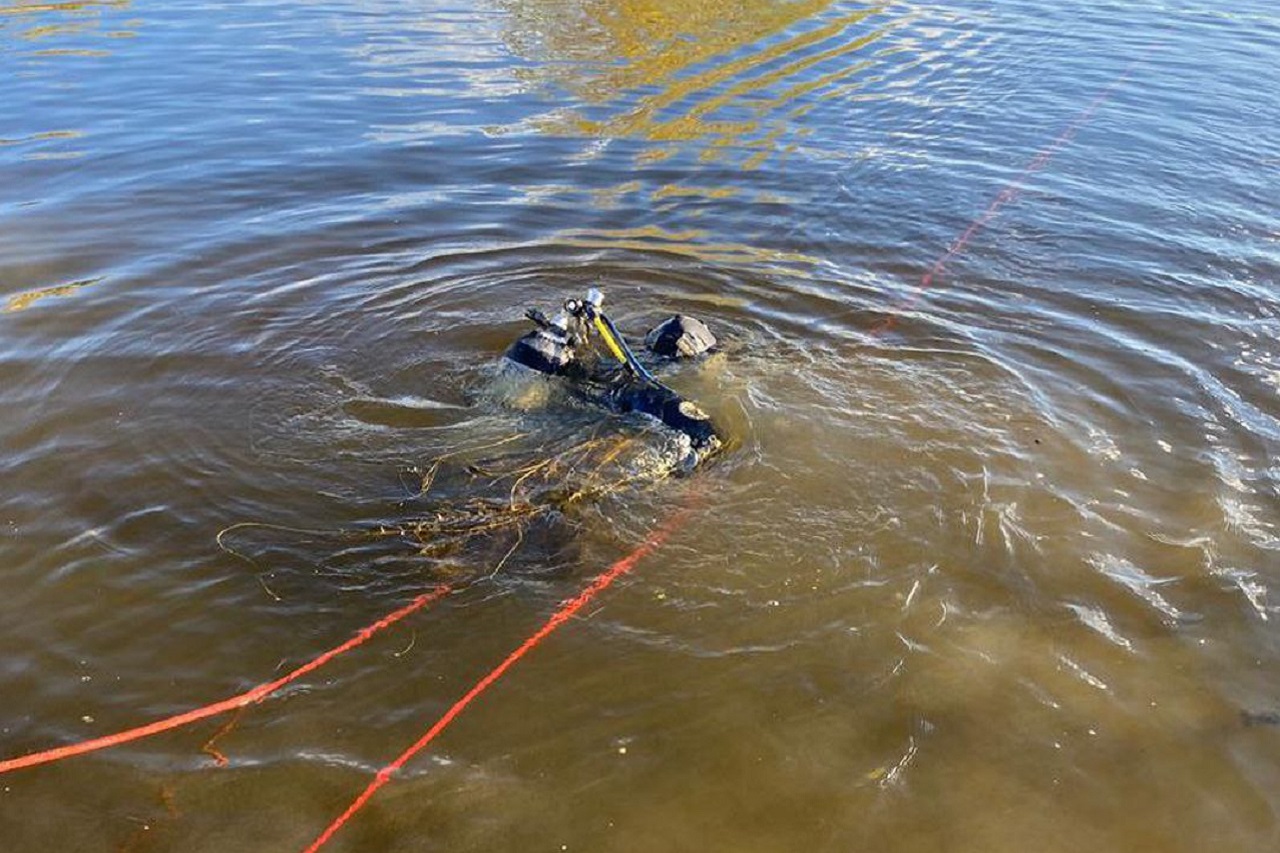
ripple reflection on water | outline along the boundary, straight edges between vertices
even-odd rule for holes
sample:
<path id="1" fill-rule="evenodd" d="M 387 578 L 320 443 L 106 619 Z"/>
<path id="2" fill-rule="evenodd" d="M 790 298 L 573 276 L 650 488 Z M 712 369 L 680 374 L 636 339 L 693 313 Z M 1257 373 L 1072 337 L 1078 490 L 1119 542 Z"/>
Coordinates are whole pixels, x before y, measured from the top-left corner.
<path id="1" fill-rule="evenodd" d="M 402 517 L 406 474 L 442 453 L 523 434 L 520 452 L 537 453 L 583 424 L 504 409 L 485 394 L 495 359 L 524 326 L 521 311 L 602 284 L 618 322 L 633 335 L 675 309 L 704 317 L 726 343 L 722 358 L 671 379 L 726 424 L 739 446 L 699 476 L 715 496 L 674 542 L 510 679 L 382 794 L 347 843 L 372 849 L 524 849 L 1026 849 L 1271 849 L 1280 763 L 1270 726 L 1242 727 L 1239 712 L 1275 709 L 1277 508 L 1276 233 L 1269 217 L 1277 113 L 1275 64 L 1277 19 L 1262 7 L 982 5 L 507 0 L 461 9 L 423 3 L 0 4 L 0 59 L 10 123 L 0 137 L 0 416 L 5 484 L 0 650 L 5 755 L 123 727 L 233 692 L 347 635 L 434 580 L 440 567 L 399 548 L 298 533 L 242 540 L 255 565 L 216 550 L 216 532 L 243 519 L 332 532 Z M 210 769 L 192 732 L 15 778 L 0 809 L 0 836 L 20 849 L 149 850 L 285 849 L 310 836 L 369 774 L 501 657 L 583 579 L 649 530 L 685 483 L 631 492 L 550 545 L 246 717 L 220 743 L 232 766 Z M 921 275 L 1006 183 L 1137 55 L 1138 71 L 884 337 L 869 332 L 911 299 Z"/>

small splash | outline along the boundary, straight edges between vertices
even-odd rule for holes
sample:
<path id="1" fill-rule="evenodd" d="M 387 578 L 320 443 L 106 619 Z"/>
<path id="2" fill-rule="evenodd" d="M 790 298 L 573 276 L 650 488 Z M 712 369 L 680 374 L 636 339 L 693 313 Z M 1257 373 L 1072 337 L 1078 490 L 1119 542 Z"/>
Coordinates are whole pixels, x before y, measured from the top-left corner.
<path id="1" fill-rule="evenodd" d="M 1266 599 L 1269 590 L 1257 577 L 1256 573 L 1239 569 L 1227 568 L 1213 569 L 1213 574 L 1229 581 L 1244 597 L 1258 616 L 1264 621 L 1269 621 L 1269 612 L 1271 608 L 1267 606 Z"/>
<path id="2" fill-rule="evenodd" d="M 1099 609 L 1083 605 L 1070 603 L 1065 606 L 1074 612 L 1080 619 L 1083 624 L 1095 631 L 1117 646 L 1127 651 L 1133 651 L 1133 645 L 1131 641 L 1119 633 L 1112 625 L 1104 613 Z"/>
<path id="3" fill-rule="evenodd" d="M 1104 692 L 1109 692 L 1110 688 L 1105 682 L 1095 676 L 1074 660 L 1066 655 L 1059 655 L 1058 658 L 1061 663 L 1083 682 L 1094 688 Z"/>
<path id="4" fill-rule="evenodd" d="M 1090 452 L 1096 456 L 1111 461 L 1117 460 L 1122 456 L 1119 448 L 1113 438 L 1106 432 L 1098 428 L 1089 426 Z"/>
<path id="5" fill-rule="evenodd" d="M 1175 579 L 1154 577 L 1130 561 L 1110 554 L 1093 555 L 1089 561 L 1100 571 L 1112 580 L 1122 585 L 1174 622 L 1182 621 L 1186 615 L 1161 595 L 1155 588 L 1173 583 Z"/>
<path id="6" fill-rule="evenodd" d="M 1280 550 L 1280 536 L 1277 536 L 1274 526 L 1258 517 L 1257 507 L 1231 497 L 1222 496 L 1219 502 L 1228 525 L 1246 536 L 1252 544 L 1261 549 L 1271 551 Z"/>

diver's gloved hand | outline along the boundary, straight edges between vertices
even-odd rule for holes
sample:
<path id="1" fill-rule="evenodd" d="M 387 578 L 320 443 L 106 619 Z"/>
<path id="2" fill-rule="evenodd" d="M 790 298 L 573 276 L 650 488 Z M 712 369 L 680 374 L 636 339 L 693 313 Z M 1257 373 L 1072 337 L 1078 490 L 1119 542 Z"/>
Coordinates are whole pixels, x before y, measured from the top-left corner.
<path id="1" fill-rule="evenodd" d="M 545 313 L 536 308 L 526 309 L 525 316 L 541 329 L 548 330 L 558 327 L 547 317 Z"/>
<path id="2" fill-rule="evenodd" d="M 701 320 L 685 315 L 673 315 L 646 334 L 645 344 L 653 353 L 666 358 L 691 358 L 712 350 L 717 344 L 717 340 L 710 330 Z"/>

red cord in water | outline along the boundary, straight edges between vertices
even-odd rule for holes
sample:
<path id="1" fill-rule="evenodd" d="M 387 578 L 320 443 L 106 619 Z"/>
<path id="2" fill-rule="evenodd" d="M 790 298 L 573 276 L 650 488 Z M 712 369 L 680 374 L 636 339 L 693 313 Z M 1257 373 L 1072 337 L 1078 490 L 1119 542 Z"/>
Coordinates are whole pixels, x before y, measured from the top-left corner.
<path id="1" fill-rule="evenodd" d="M 688 504 L 675 513 L 642 544 L 599 575 L 574 598 L 567 601 L 536 631 L 458 700 L 420 739 L 380 770 L 362 793 L 306 848 L 305 853 L 317 851 L 344 825 L 348 822 L 397 771 L 441 734 L 465 709 L 511 667 L 616 580 L 662 544 L 683 524 L 691 508 Z M 354 637 L 278 679 L 253 688 L 245 693 L 143 726 L 75 744 L 0 761 L 0 774 L 119 745 L 256 703 L 341 654 L 360 645 L 379 632 L 446 594 L 451 589 L 446 584 L 416 598 L 410 603 L 360 630 Z M 1057 151 L 1067 144 L 1133 70 L 1135 62 L 1098 94 L 1082 112 L 1008 184 L 922 277 L 918 291 L 899 308 L 899 312 L 911 309 L 951 259 L 960 253 L 974 235 L 1008 202 L 1016 198 L 1027 178 L 1047 165 Z M 897 315 L 891 315 L 871 330 L 874 335 L 888 330 L 896 323 Z"/>
<path id="2" fill-rule="evenodd" d="M 1032 159 L 1014 179 L 1007 183 L 982 214 L 976 218 L 922 276 L 916 291 L 900 305 L 895 313 L 887 317 L 871 329 L 873 336 L 884 333 L 895 327 L 899 314 L 913 308 L 938 276 L 942 274 L 947 263 L 965 248 L 973 236 L 995 216 L 1003 205 L 1015 199 L 1030 176 L 1043 169 L 1060 149 L 1067 145 L 1123 81 L 1129 77 L 1137 63 L 1136 59 L 1094 98 L 1055 138 Z"/>
<path id="3" fill-rule="evenodd" d="M 406 605 L 390 613 L 356 633 L 352 638 L 320 655 L 278 679 L 260 685 L 233 697 L 135 728 L 61 747 L 0 761 L 0 774 L 108 748 L 167 731 L 261 701 L 288 684 L 315 670 L 334 658 L 364 643 L 376 634 L 445 595 L 452 589 L 447 585 L 440 585 L 430 592 L 418 596 Z"/>
<path id="4" fill-rule="evenodd" d="M 439 735 L 477 698 L 517 662 L 622 575 L 630 571 L 639 561 L 662 545 L 686 520 L 691 509 L 691 503 L 676 511 L 640 545 L 600 574 L 575 597 L 564 602 L 542 626 L 477 683 L 445 712 L 421 737 L 394 760 L 380 770 L 360 795 L 305 849 L 305 853 L 317 851 L 372 798 L 377 791 L 391 780 L 392 776 Z"/>
<path id="5" fill-rule="evenodd" d="M 690 508 L 687 504 L 636 549 L 596 578 L 576 597 L 565 602 L 544 624 L 458 700 L 423 736 L 377 773 L 361 794 L 303 852 L 315 853 L 335 835 L 403 766 L 437 737 L 477 698 L 504 674 L 507 670 L 624 573 L 630 571 L 639 560 L 661 545 L 684 521 Z M 900 307 L 898 311 L 909 310 L 943 270 L 948 261 L 960 253 L 974 236 L 998 211 L 1004 204 L 1014 199 L 1029 176 L 1045 167 L 1057 151 L 1067 144 L 1131 72 L 1136 61 L 1097 95 L 1089 105 L 1000 192 L 987 208 L 953 243 L 923 276 L 917 292 Z M 872 335 L 888 331 L 896 322 L 896 315 L 892 315 L 873 328 Z"/>

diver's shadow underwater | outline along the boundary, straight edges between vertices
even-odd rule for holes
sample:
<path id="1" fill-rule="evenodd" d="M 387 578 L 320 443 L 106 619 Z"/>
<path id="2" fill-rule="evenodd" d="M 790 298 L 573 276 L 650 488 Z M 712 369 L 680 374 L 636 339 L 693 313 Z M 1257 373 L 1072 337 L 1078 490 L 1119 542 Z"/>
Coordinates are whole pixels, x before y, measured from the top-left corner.
<path id="1" fill-rule="evenodd" d="M 582 300 L 570 299 L 554 320 L 533 309 L 526 313 L 537 328 L 514 341 L 501 360 L 492 394 L 502 405 L 526 412 L 530 421 L 554 418 L 577 425 L 569 433 L 543 438 L 524 431 L 478 446 L 455 449 L 422 466 L 408 469 L 401 478 L 406 494 L 385 517 L 336 530 L 306 530 L 250 521 L 220 531 L 218 545 L 263 570 L 263 587 L 276 598 L 269 578 L 298 571 L 329 576 L 343 586 L 369 591 L 371 585 L 421 583 L 424 576 L 453 583 L 486 579 L 504 573 L 527 580 L 549 580 L 573 573 L 582 561 L 581 534 L 587 525 L 609 529 L 608 514 L 628 492 L 695 469 L 726 447 L 726 440 L 703 410 L 658 380 L 652 371 L 703 358 L 715 351 L 717 340 L 702 322 L 683 315 L 670 316 L 646 335 L 645 363 L 636 356 L 601 307 L 602 297 L 594 289 Z M 536 451 L 518 449 L 532 438 L 539 445 Z"/>

